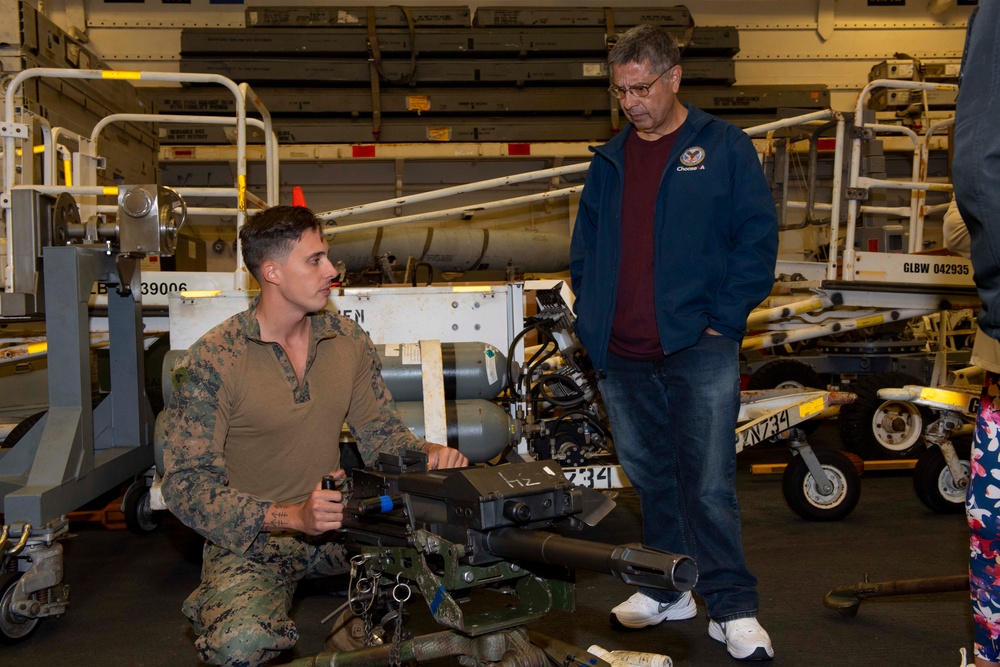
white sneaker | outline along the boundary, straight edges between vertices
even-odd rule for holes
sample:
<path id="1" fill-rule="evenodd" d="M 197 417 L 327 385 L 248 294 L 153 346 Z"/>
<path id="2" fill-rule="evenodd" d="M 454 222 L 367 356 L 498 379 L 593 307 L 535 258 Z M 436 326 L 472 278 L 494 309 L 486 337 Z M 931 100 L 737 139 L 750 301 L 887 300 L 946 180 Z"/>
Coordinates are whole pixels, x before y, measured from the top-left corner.
<path id="1" fill-rule="evenodd" d="M 754 617 L 740 618 L 725 622 L 709 621 L 709 636 L 713 639 L 725 643 L 730 656 L 740 660 L 770 660 L 774 655 L 770 637 Z"/>
<path id="2" fill-rule="evenodd" d="M 697 606 L 691 593 L 687 590 L 677 600 L 671 603 L 659 602 L 640 592 L 634 593 L 629 599 L 613 608 L 610 617 L 611 622 L 632 629 L 642 628 L 658 624 L 665 620 L 681 620 L 693 618 L 697 615 Z"/>

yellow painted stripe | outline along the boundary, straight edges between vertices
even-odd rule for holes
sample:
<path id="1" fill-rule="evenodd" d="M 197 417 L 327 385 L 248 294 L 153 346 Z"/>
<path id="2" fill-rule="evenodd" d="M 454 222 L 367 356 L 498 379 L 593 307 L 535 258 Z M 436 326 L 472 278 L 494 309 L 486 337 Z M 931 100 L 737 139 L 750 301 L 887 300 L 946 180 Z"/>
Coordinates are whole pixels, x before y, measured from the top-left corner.
<path id="1" fill-rule="evenodd" d="M 799 414 L 802 419 L 817 414 L 825 409 L 825 402 L 823 397 L 819 397 L 799 406 Z"/>
<path id="2" fill-rule="evenodd" d="M 798 314 L 810 312 L 824 307 L 824 302 L 820 299 L 814 299 L 804 303 L 794 309 L 794 313 Z"/>
<path id="3" fill-rule="evenodd" d="M 877 325 L 884 323 L 884 316 L 880 315 L 868 316 L 870 317 L 859 318 L 857 321 L 857 327 L 862 328 L 870 326 Z"/>
<path id="4" fill-rule="evenodd" d="M 897 460 L 886 460 L 864 461 L 864 471 L 892 470 L 898 470 L 911 469 L 915 467 L 916 459 L 901 459 Z M 782 473 L 788 464 L 780 463 L 770 463 L 768 464 L 755 464 L 751 465 L 751 474 L 773 474 Z"/>
<path id="5" fill-rule="evenodd" d="M 39 343 L 33 343 L 27 345 L 27 354 L 33 354 L 42 353 L 47 351 L 47 342 L 41 342 Z"/>
<path id="6" fill-rule="evenodd" d="M 117 196 L 118 192 L 118 186 L 105 186 L 103 189 L 103 194 L 110 196 Z"/>
<path id="7" fill-rule="evenodd" d="M 753 464 L 751 467 L 751 474 L 773 474 L 783 472 L 787 465 L 783 463 L 776 463 L 774 464 Z"/>
<path id="8" fill-rule="evenodd" d="M 101 73 L 103 79 L 126 80 L 141 80 L 141 72 L 137 71 L 104 70 L 103 70 Z"/>
<path id="9" fill-rule="evenodd" d="M 182 298 L 200 298 L 220 296 L 222 290 L 184 290 L 179 292 Z"/>
<path id="10" fill-rule="evenodd" d="M 920 398 L 927 400 L 950 405 L 963 409 L 967 406 L 972 395 L 929 387 L 921 388 L 920 394 Z"/>
<path id="11" fill-rule="evenodd" d="M 238 178 L 238 209 L 242 211 L 246 211 L 246 179 L 245 175 L 240 175 Z"/>
<path id="12" fill-rule="evenodd" d="M 478 292 L 487 293 L 492 291 L 492 287 L 488 286 L 454 286 L 452 289 L 453 293 L 480 293 Z"/>

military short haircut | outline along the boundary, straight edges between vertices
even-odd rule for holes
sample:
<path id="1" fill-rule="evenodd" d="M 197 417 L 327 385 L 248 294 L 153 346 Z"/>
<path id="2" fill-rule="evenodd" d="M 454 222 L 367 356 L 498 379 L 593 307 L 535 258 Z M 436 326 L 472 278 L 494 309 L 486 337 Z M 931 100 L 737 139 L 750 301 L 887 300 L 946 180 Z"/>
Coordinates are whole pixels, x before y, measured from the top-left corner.
<path id="1" fill-rule="evenodd" d="M 608 57 L 609 65 L 649 62 L 650 70 L 657 72 L 665 72 L 680 62 L 680 50 L 672 35 L 661 27 L 650 25 L 638 25 L 617 36 L 617 40 Z"/>
<path id="2" fill-rule="evenodd" d="M 244 224 L 239 233 L 244 263 L 256 280 L 260 281 L 259 271 L 262 264 L 269 260 L 281 261 L 288 255 L 297 240 L 307 231 L 313 229 L 322 232 L 322 224 L 310 209 L 297 206 L 276 206 L 260 212 L 253 216 Z"/>

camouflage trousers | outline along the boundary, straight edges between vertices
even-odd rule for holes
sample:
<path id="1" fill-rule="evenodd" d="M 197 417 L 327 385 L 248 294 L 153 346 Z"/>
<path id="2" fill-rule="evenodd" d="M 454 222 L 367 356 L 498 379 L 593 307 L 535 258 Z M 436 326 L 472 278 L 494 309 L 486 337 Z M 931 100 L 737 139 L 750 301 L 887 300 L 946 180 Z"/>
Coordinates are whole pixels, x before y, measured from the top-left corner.
<path id="1" fill-rule="evenodd" d="M 344 573 L 349 567 L 343 546 L 337 542 L 311 540 L 299 534 L 272 534 L 259 554 L 239 555 L 208 541 L 203 548 L 202 583 L 184 602 L 183 611 L 199 636 L 195 643 L 201 658 L 205 663 L 238 667 L 253 667 L 263 664 L 295 645 L 299 634 L 289 615 L 295 588 L 302 579 Z"/>

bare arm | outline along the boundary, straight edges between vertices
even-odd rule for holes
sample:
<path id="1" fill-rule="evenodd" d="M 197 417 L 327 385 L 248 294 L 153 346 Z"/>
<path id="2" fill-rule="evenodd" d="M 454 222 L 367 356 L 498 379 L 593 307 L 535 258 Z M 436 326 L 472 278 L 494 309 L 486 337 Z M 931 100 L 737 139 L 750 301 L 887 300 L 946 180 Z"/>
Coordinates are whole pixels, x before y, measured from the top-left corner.
<path id="1" fill-rule="evenodd" d="M 318 535 L 341 528 L 344 516 L 343 495 L 340 490 L 324 490 L 320 482 L 303 503 L 297 504 L 274 503 L 267 509 L 263 525 L 264 531 L 296 531 L 311 535 Z M 337 479 L 343 479 L 345 474 L 342 469 L 332 475 Z"/>

